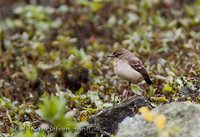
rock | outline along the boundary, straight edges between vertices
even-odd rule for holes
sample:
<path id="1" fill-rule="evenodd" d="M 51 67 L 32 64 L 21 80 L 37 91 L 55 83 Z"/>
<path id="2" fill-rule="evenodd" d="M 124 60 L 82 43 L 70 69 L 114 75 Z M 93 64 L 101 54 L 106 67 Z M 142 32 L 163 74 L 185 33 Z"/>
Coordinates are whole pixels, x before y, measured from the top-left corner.
<path id="1" fill-rule="evenodd" d="M 167 123 L 166 127 L 172 131 L 176 129 L 176 136 L 174 131 L 170 135 L 170 137 L 199 137 L 200 135 L 200 105 L 198 104 L 191 103 L 185 102 L 173 102 L 175 103 L 166 104 L 155 109 L 151 111 L 153 111 L 159 114 L 164 114 L 167 118 Z M 158 130 L 153 123 L 149 123 L 145 121 L 141 115 L 138 114 L 133 117 L 128 117 L 123 120 L 119 125 L 119 129 L 116 135 L 116 137 L 158 137 L 159 135 Z"/>
<path id="2" fill-rule="evenodd" d="M 95 136 L 100 137 L 110 137 L 110 134 L 104 131 L 103 131 L 100 129 L 94 126 L 85 126 L 87 127 L 83 127 L 80 132 L 78 136 L 79 137 L 97 137 Z"/>
<path id="3" fill-rule="evenodd" d="M 138 114 L 138 109 L 143 106 L 146 106 L 151 109 L 153 107 L 148 103 L 147 99 L 146 101 L 143 97 L 136 97 L 138 98 L 133 98 L 126 102 L 127 103 L 120 104 L 116 106 L 105 110 L 93 116 L 88 120 L 89 124 L 89 126 L 83 128 L 83 132 L 81 129 L 81 134 L 80 132 L 79 137 L 95 137 L 95 133 L 100 136 L 99 132 L 100 133 L 102 133 L 103 137 L 111 136 L 108 134 L 114 134 L 117 132 L 118 128 L 118 124 L 125 118 L 129 116 L 134 116 L 137 112 Z M 85 130 L 86 129 L 88 130 Z"/>
<path id="4" fill-rule="evenodd" d="M 193 98 L 191 99 L 195 101 L 196 99 L 196 95 L 197 97 L 199 93 L 198 92 L 194 90 L 189 87 L 183 87 L 179 90 L 178 94 L 179 96 L 178 101 L 187 101 L 187 98 L 190 98 L 188 97 Z"/>

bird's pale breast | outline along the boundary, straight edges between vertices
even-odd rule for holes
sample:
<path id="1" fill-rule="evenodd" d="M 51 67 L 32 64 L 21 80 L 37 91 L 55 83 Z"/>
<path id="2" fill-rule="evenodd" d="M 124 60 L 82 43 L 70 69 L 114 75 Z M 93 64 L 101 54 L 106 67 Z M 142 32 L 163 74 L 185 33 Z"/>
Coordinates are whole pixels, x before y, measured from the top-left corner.
<path id="1" fill-rule="evenodd" d="M 128 62 L 124 60 L 120 60 L 116 59 L 114 63 L 114 70 L 117 76 L 122 77 L 120 78 L 133 82 L 131 83 L 136 83 L 141 77 L 142 79 L 142 75 L 131 67 L 128 63 Z"/>

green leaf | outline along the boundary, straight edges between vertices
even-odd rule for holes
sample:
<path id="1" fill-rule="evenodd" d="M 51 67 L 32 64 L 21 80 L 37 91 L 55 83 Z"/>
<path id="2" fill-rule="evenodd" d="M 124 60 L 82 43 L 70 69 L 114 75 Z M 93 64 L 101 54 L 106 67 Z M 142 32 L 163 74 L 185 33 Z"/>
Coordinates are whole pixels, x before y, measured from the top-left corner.
<path id="1" fill-rule="evenodd" d="M 148 95 L 150 97 L 154 95 L 155 91 L 152 85 L 151 87 L 150 85 Z"/>
<path id="2" fill-rule="evenodd" d="M 155 101 L 159 103 L 168 103 L 169 101 L 170 100 L 166 99 L 166 97 L 151 97 L 151 100 Z"/>
<path id="3" fill-rule="evenodd" d="M 35 81 L 36 80 L 38 76 L 38 72 L 36 68 L 34 67 L 27 67 L 23 66 L 22 68 L 21 66 L 21 69 L 27 79 L 31 81 Z"/>
<path id="4" fill-rule="evenodd" d="M 103 6 L 103 2 L 92 2 L 90 5 L 90 6 L 93 11 L 97 11 L 101 9 Z"/>
<path id="5" fill-rule="evenodd" d="M 167 83 L 167 84 L 164 85 L 163 89 L 163 93 L 167 94 L 168 93 L 174 93 L 174 91 L 171 85 Z"/>
<path id="6" fill-rule="evenodd" d="M 84 59 L 85 55 L 85 51 L 82 49 L 81 49 L 77 51 L 76 56 L 79 60 L 80 60 Z"/>
<path id="7" fill-rule="evenodd" d="M 35 42 L 32 46 L 34 50 L 36 50 L 38 54 L 39 55 L 43 55 L 45 51 L 45 47 L 44 47 L 43 43 L 37 42 Z"/>
<path id="8" fill-rule="evenodd" d="M 131 91 L 138 95 L 142 95 L 143 93 L 142 89 L 138 86 L 137 85 L 133 85 L 132 83 L 131 87 Z"/>

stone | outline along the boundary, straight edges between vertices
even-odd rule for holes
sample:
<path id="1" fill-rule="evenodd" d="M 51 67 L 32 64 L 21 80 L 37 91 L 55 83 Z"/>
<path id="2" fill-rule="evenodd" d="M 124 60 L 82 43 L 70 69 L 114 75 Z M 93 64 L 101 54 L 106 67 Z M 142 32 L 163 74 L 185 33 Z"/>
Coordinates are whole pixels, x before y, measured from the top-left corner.
<path id="1" fill-rule="evenodd" d="M 89 124 L 89 126 L 83 128 L 80 133 L 79 136 L 80 137 L 93 136 L 95 137 L 95 133 L 96 134 L 100 136 L 101 135 L 104 137 L 106 137 L 110 135 L 111 134 L 116 134 L 116 133 L 118 130 L 118 124 L 125 118 L 129 116 L 134 116 L 137 112 L 138 114 L 138 109 L 143 106 L 145 106 L 149 108 L 150 109 L 152 109 L 152 107 L 149 102 L 142 97 L 138 97 L 128 100 L 128 101 L 115 106 L 104 110 L 94 115 L 88 120 Z"/>
<path id="2" fill-rule="evenodd" d="M 162 114 L 166 116 L 167 120 L 166 128 L 170 131 L 170 137 L 200 137 L 200 105 L 198 104 L 186 102 L 173 102 L 175 103 L 166 104 L 158 107 L 152 110 L 158 114 Z M 138 114 L 137 114 L 133 117 L 128 117 L 123 120 L 119 125 L 119 129 L 116 135 L 116 137 L 159 137 L 159 135 L 158 128 L 152 122 L 150 123 L 145 120 L 144 120 L 142 116 Z"/>

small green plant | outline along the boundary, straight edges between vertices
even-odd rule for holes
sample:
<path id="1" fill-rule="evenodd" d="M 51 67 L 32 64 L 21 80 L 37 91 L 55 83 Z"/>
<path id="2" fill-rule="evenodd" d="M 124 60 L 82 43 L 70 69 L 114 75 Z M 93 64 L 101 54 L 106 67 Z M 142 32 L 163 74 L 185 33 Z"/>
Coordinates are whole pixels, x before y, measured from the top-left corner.
<path id="1" fill-rule="evenodd" d="M 35 132 L 35 133 L 30 130 L 32 129 L 27 129 L 27 131 L 25 132 L 20 132 L 16 134 L 16 137 L 44 137 L 44 132 Z"/>
<path id="2" fill-rule="evenodd" d="M 175 91 L 174 91 L 172 86 L 171 85 L 167 83 L 168 84 L 165 84 L 163 88 L 163 92 L 164 94 L 175 93 Z"/>
<path id="3" fill-rule="evenodd" d="M 56 130 L 52 132 L 56 133 L 60 131 L 63 133 L 68 132 L 72 132 L 75 136 L 78 132 L 78 128 L 79 129 L 87 123 L 83 122 L 77 122 L 74 117 L 75 111 L 73 111 L 73 110 L 66 113 L 66 102 L 64 98 L 65 97 L 59 97 L 51 95 L 46 95 L 42 98 L 42 102 L 39 105 L 39 110 L 37 110 L 37 114 L 42 118 L 51 124 L 49 125 L 56 129 Z"/>
<path id="4" fill-rule="evenodd" d="M 27 25 L 33 25 L 36 29 L 44 32 L 49 30 L 51 28 L 55 28 L 59 27 L 62 23 L 60 19 L 57 19 L 53 20 L 49 17 L 52 15 L 55 10 L 54 8 L 46 6 L 45 8 L 41 6 L 25 5 L 27 6 L 19 6 L 16 8 L 15 8 L 13 12 L 20 17 L 24 21 L 23 23 Z M 22 24 L 21 27 L 23 26 Z"/>
<path id="5" fill-rule="evenodd" d="M 27 79 L 31 81 L 35 81 L 36 80 L 38 76 L 38 72 L 36 68 L 34 67 L 27 67 L 23 66 L 22 68 L 21 66 L 21 69 Z"/>

